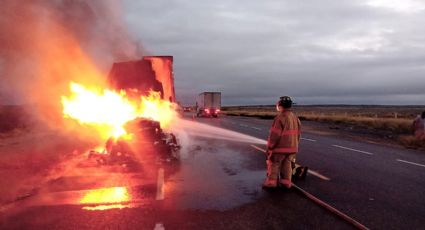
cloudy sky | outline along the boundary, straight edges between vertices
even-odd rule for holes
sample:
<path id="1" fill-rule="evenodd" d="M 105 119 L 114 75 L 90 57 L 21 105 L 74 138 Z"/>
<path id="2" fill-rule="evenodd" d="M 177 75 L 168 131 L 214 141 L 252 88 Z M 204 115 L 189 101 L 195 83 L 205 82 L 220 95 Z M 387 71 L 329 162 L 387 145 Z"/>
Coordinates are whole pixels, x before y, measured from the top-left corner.
<path id="1" fill-rule="evenodd" d="M 425 104 L 425 31 L 423 27 L 425 20 L 425 1 L 417 0 L 320 0 L 294 1 L 290 0 L 264 1 L 253 0 L 237 1 L 233 0 L 203 1 L 182 0 L 170 1 L 138 1 L 124 0 L 125 22 L 128 26 L 133 37 L 142 42 L 144 48 L 154 55 L 173 55 L 175 59 L 176 96 L 185 104 L 194 104 L 196 94 L 203 91 L 221 91 L 223 95 L 223 103 L 227 105 L 254 104 L 273 104 L 279 95 L 292 95 L 299 104 L 333 103 L 366 104 Z"/>

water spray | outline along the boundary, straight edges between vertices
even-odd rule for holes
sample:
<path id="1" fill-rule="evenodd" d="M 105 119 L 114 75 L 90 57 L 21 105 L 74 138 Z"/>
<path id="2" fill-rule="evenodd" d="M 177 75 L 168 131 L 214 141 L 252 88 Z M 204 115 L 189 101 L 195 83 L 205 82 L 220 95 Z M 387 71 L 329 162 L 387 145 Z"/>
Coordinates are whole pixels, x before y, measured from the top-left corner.
<path id="1" fill-rule="evenodd" d="M 180 130 L 184 130 L 188 135 L 193 136 L 205 137 L 207 138 L 225 140 L 230 141 L 247 143 L 256 144 L 264 144 L 268 143 L 265 140 L 237 132 L 222 128 L 217 127 L 188 120 L 181 119 L 173 125 L 172 129 Z"/>

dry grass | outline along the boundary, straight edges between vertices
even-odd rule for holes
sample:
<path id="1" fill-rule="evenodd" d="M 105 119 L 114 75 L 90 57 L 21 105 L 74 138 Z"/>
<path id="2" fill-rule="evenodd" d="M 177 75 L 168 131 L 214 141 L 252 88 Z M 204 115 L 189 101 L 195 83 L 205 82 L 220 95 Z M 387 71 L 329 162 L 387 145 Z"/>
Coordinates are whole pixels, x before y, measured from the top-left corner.
<path id="1" fill-rule="evenodd" d="M 18 135 L 22 132 L 25 132 L 32 128 L 35 124 L 35 119 L 31 116 L 26 107 L 22 106 L 0 106 L 0 138 L 5 136 L 7 137 L 13 135 Z"/>
<path id="2" fill-rule="evenodd" d="M 339 124 L 343 124 L 353 126 L 355 126 L 371 130 L 389 131 L 395 134 L 407 134 L 412 133 L 412 119 L 400 118 L 397 119 L 393 118 L 382 118 L 360 117 L 349 116 L 331 115 L 321 115 L 317 116 L 313 115 L 300 115 L 300 119 Z"/>
<path id="3" fill-rule="evenodd" d="M 388 136 L 385 134 L 390 134 L 399 143 L 409 148 L 421 149 L 425 149 L 425 140 L 419 140 L 412 136 L 413 131 L 412 126 L 413 119 L 425 109 L 425 107 L 401 106 L 298 106 L 293 109 L 302 120 L 314 121 L 351 127 L 364 132 L 361 133 L 368 133 L 377 136 Z M 232 116 L 240 116 L 257 117 L 265 119 L 272 119 L 276 114 L 274 106 L 249 106 L 247 107 L 228 107 L 223 109 L 224 114 Z"/>
<path id="4" fill-rule="evenodd" d="M 349 125 L 356 126 L 369 129 L 384 130 L 393 132 L 396 134 L 407 134 L 412 132 L 412 120 L 404 118 L 383 118 L 361 117 L 338 115 L 306 114 L 297 112 L 297 114 L 301 120 L 306 120 L 339 124 L 344 124 Z M 238 110 L 236 111 L 224 111 L 223 113 L 230 116 L 238 116 L 257 117 L 267 119 L 272 118 L 276 116 L 276 112 L 264 111 L 257 111 L 259 112 Z"/>
<path id="5" fill-rule="evenodd" d="M 398 138 L 399 143 L 408 148 L 416 149 L 425 150 L 425 140 L 423 139 L 419 139 L 411 135 L 403 135 Z"/>
<path id="6" fill-rule="evenodd" d="M 266 119 L 272 119 L 275 115 L 276 117 L 276 112 L 264 111 L 255 111 L 237 110 L 234 110 L 230 111 L 223 111 L 222 113 L 227 115 L 230 116 L 241 116 L 252 117 L 256 117 Z"/>

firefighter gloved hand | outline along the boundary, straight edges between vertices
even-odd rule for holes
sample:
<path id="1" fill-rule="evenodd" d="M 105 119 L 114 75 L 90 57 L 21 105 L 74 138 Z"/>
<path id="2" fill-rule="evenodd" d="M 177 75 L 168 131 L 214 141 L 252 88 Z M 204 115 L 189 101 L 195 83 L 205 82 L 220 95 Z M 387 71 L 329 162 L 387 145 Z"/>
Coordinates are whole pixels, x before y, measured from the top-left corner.
<path id="1" fill-rule="evenodd" d="M 267 150 L 265 153 L 267 158 L 270 158 L 272 154 L 272 150 L 268 149 L 270 150 Z"/>

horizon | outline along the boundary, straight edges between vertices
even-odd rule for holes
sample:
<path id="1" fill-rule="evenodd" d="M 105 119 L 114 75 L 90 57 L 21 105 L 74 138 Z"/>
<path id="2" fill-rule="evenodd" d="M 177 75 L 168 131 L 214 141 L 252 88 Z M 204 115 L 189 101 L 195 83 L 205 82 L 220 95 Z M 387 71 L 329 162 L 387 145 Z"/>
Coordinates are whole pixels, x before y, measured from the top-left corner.
<path id="1" fill-rule="evenodd" d="M 374 107 L 372 106 L 381 107 L 410 107 L 419 108 L 424 107 L 425 109 L 425 105 L 411 105 L 383 104 L 294 104 L 293 107 L 302 106 L 327 106 L 332 107 L 341 106 L 345 106 L 370 107 Z M 222 107 L 253 107 L 257 106 L 262 107 L 272 107 L 276 105 L 274 104 L 239 104 L 237 105 L 222 105 Z M 0 106 L 18 106 L 16 107 L 23 106 L 21 107 L 30 106 L 37 106 L 37 104 L 0 104 Z M 196 105 L 193 105 L 181 104 L 181 106 L 186 107 L 192 107 Z"/>

